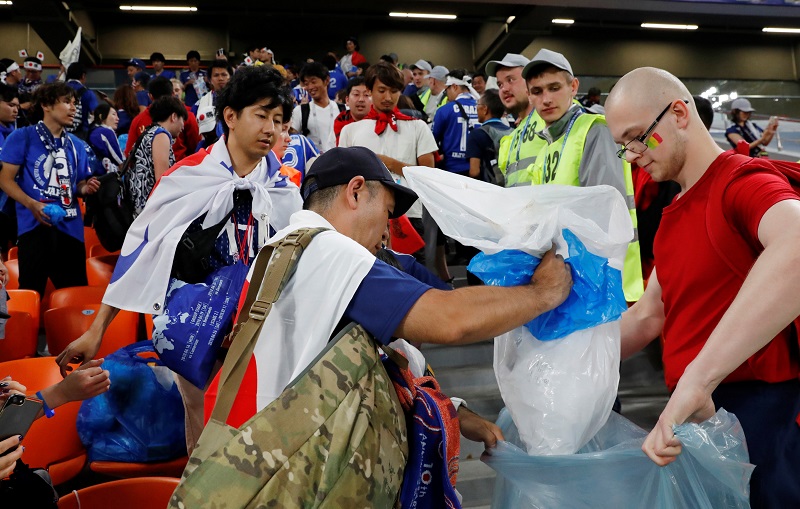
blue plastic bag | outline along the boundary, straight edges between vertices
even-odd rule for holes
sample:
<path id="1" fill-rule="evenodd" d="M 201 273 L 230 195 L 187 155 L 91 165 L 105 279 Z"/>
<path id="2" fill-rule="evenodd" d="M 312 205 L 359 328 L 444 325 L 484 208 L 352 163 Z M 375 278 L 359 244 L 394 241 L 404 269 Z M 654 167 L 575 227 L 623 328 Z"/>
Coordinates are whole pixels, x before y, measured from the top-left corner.
<path id="1" fill-rule="evenodd" d="M 186 454 L 184 419 L 184 407 L 172 373 L 155 355 L 152 341 L 142 341 L 123 348 L 106 357 L 102 367 L 110 372 L 111 387 L 108 392 L 83 402 L 79 411 L 76 424 L 80 439 L 87 448 L 90 461 L 152 462 L 170 460 Z"/>
<path id="2" fill-rule="evenodd" d="M 202 390 L 208 381 L 217 358 L 217 354 L 225 335 L 231 330 L 233 318 L 249 268 L 241 261 L 232 265 L 219 268 L 209 276 L 203 284 L 189 284 L 173 278 L 170 282 L 165 303 L 164 314 L 154 317 L 153 341 L 156 351 L 164 364 Z"/>
<path id="3" fill-rule="evenodd" d="M 506 439 L 481 459 L 498 472 L 492 509 L 533 509 L 548 508 L 593 509 L 599 507 L 665 509 L 716 509 L 721 508 L 742 509 L 749 508 L 749 480 L 754 467 L 749 461 L 743 430 L 734 415 L 721 409 L 712 418 L 699 424 L 684 424 L 676 427 L 675 433 L 682 443 L 683 451 L 676 461 L 665 467 L 656 466 L 640 449 L 648 433 L 616 413 L 612 413 L 606 424 L 595 437 L 574 455 L 544 456 L 530 456 L 517 446 L 520 442 L 511 417 L 504 409 L 497 421 Z"/>
<path id="4" fill-rule="evenodd" d="M 525 325 L 533 336 L 544 341 L 562 338 L 573 332 L 583 330 L 619 319 L 621 315 L 627 308 L 623 292 L 621 271 L 610 266 L 607 259 L 589 252 L 575 234 L 564 228 L 562 234 L 569 247 L 569 256 L 566 260 L 570 265 L 573 281 L 573 287 L 566 301 L 552 311 L 544 313 Z M 528 283 L 541 260 L 519 250 L 507 250 L 491 255 L 480 253 L 473 258 L 468 267 L 469 271 L 478 277 L 487 285 L 502 286 L 517 286 Z"/>

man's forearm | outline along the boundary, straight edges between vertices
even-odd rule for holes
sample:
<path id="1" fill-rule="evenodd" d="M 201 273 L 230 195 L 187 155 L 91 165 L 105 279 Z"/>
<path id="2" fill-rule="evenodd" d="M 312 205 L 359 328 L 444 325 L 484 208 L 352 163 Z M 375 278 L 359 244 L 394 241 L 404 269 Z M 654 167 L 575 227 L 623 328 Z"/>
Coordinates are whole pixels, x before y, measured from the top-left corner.
<path id="1" fill-rule="evenodd" d="M 410 341 L 451 344 L 466 344 L 492 338 L 524 324 L 555 306 L 550 296 L 534 284 L 508 288 L 485 286 L 463 288 L 453 292 L 430 290 L 421 296 L 409 312 L 396 332 L 396 336 Z"/>
<path id="2" fill-rule="evenodd" d="M 394 173 L 401 176 L 404 176 L 403 172 L 403 168 L 409 165 L 398 160 L 388 156 L 380 154 L 377 155 L 385 165 L 386 165 L 390 172 Z"/>

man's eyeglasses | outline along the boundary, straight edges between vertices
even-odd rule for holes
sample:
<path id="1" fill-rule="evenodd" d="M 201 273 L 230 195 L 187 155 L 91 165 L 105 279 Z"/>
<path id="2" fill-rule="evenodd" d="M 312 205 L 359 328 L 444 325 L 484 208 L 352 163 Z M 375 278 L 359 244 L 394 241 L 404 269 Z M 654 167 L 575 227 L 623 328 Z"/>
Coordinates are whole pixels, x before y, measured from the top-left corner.
<path id="1" fill-rule="evenodd" d="M 640 155 L 644 153 L 650 147 L 649 140 L 655 128 L 669 110 L 673 103 L 672 102 L 666 106 L 642 135 L 632 140 L 617 151 L 616 155 L 621 159 L 625 159 L 626 153 L 629 151 L 635 154 Z M 684 103 L 688 104 L 688 100 L 683 100 Z M 657 144 L 661 142 L 659 139 Z"/>

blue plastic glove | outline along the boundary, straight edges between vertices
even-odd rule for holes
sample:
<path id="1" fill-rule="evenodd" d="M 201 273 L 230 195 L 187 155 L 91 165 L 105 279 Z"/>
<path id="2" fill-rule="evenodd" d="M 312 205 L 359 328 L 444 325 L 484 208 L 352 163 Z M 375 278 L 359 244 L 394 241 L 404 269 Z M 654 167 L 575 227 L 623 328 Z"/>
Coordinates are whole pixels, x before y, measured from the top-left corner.
<path id="1" fill-rule="evenodd" d="M 66 217 L 66 211 L 60 206 L 54 203 L 50 203 L 45 206 L 43 212 L 50 218 L 50 222 L 53 226 L 59 223 Z"/>

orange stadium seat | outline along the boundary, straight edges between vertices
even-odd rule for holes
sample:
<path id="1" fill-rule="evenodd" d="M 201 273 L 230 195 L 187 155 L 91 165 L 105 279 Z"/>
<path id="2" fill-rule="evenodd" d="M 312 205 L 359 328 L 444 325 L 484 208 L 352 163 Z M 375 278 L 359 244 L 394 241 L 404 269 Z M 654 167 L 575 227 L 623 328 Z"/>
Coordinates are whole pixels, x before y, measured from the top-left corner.
<path id="1" fill-rule="evenodd" d="M 172 495 L 179 482 L 179 478 L 161 477 L 141 477 L 141 478 L 117 480 L 88 487 L 67 494 L 58 500 L 58 509 L 106 509 L 110 507 L 117 509 L 162 509 L 167 506 Z"/>
<path id="2" fill-rule="evenodd" d="M 100 308 L 100 304 L 77 305 L 51 309 L 45 312 L 44 319 L 47 342 L 49 350 L 52 355 L 58 355 L 73 341 L 86 332 L 94 320 L 97 312 Z M 95 358 L 104 357 L 120 348 L 136 341 L 139 315 L 133 312 L 121 310 L 111 323 L 103 337 L 102 344 Z"/>
<path id="3" fill-rule="evenodd" d="M 85 286 L 81 287 L 73 287 L 56 290 L 50 295 L 49 309 L 71 306 L 78 306 L 96 304 L 100 304 L 105 291 L 105 287 L 95 286 Z"/>
<path id="4" fill-rule="evenodd" d="M 86 262 L 88 284 L 91 286 L 99 286 L 106 287 L 110 282 L 119 254 L 112 254 L 110 255 L 104 255 L 88 258 Z"/>
<path id="5" fill-rule="evenodd" d="M 18 247 L 16 246 L 12 246 L 8 251 L 7 255 L 7 259 L 10 260 L 18 259 Z"/>
<path id="6" fill-rule="evenodd" d="M 6 289 L 19 289 L 19 270 L 18 259 L 11 259 L 4 263 L 9 273 L 9 280 L 7 284 Z"/>

